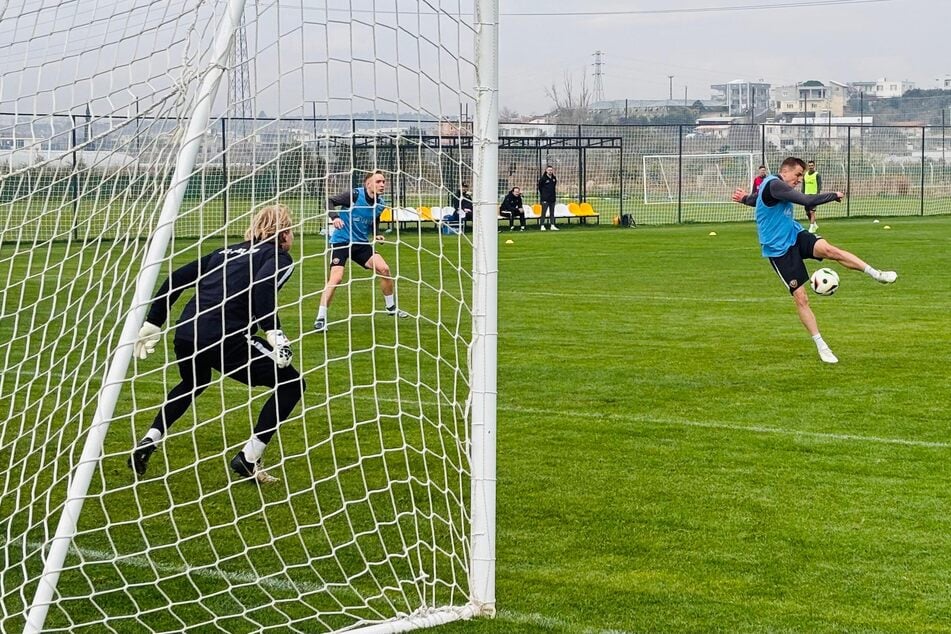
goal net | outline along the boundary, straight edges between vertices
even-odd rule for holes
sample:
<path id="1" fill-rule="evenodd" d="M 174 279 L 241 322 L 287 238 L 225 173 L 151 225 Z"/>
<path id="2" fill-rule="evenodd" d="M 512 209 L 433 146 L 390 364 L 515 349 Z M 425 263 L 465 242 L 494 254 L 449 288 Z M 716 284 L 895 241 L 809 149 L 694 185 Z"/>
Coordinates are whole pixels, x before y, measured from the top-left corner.
<path id="1" fill-rule="evenodd" d="M 0 9 L 0 327 L 0 632 L 401 631 L 494 612 L 494 474 L 497 130 L 497 1 L 301 2 L 98 0 L 15 0 Z M 327 200 L 366 186 L 364 175 L 377 169 L 385 180 L 380 226 L 360 239 L 349 203 L 336 210 L 351 222 L 344 238 L 376 250 L 369 261 L 355 246 L 327 310 L 323 333 L 314 329 L 325 286 L 338 267 L 340 239 Z M 462 185 L 471 186 L 475 231 L 446 235 L 432 219 Z M 291 224 L 259 225 L 250 244 L 244 235 L 260 212 L 285 207 Z M 287 368 L 271 357 L 286 346 L 264 331 L 282 329 L 293 357 Z M 240 346 L 221 329 L 243 313 Z M 157 327 L 151 356 L 143 353 L 146 318 Z"/>
<path id="2" fill-rule="evenodd" d="M 680 202 L 684 204 L 722 204 L 730 201 L 730 196 L 736 187 L 751 187 L 755 171 L 753 153 L 720 153 L 716 154 L 690 154 L 644 155 L 643 160 L 644 204 L 667 204 Z"/>

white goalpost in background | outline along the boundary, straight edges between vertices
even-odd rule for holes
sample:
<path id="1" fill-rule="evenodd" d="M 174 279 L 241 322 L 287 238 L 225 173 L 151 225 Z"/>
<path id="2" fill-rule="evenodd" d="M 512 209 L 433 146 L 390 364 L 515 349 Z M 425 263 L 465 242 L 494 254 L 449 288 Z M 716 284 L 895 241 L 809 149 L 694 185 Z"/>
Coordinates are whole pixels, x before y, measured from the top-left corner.
<path id="1" fill-rule="evenodd" d="M 232 0 L 220 3 L 98 0 L 68 12 L 55 0 L 0 7 L 0 38 L 11 43 L 0 54 L 0 419 L 0 630 L 29 632 L 170 631 L 326 631 L 397 632 L 495 613 L 498 102 L 498 0 L 390 3 L 353 0 L 338 7 Z M 189 294 L 172 307 L 155 355 L 134 360 L 131 349 L 160 282 L 176 268 L 222 246 L 239 243 L 253 213 L 274 202 L 288 206 L 295 222 L 295 271 L 276 299 L 306 389 L 302 401 L 271 442 L 266 457 L 279 483 L 270 487 L 236 479 L 227 463 L 246 438 L 269 391 L 217 375 L 165 437 L 142 478 L 129 471 L 125 461 L 179 379 L 174 343 L 175 320 Z M 435 207 L 463 182 L 474 184 L 475 228 L 471 236 L 443 235 L 424 226 L 400 227 L 376 249 L 388 260 L 405 320 L 382 316 L 376 276 L 349 269 L 333 305 L 328 333 L 313 333 L 310 326 L 329 265 L 326 198 L 361 184 L 364 172 L 379 169 L 386 175 L 388 207 Z"/>
<path id="2" fill-rule="evenodd" d="M 723 204 L 730 200 L 730 196 L 736 187 L 751 187 L 755 172 L 755 155 L 750 152 L 724 152 L 726 153 L 645 155 L 642 160 L 644 204 L 667 204 L 680 202 L 684 204 Z"/>

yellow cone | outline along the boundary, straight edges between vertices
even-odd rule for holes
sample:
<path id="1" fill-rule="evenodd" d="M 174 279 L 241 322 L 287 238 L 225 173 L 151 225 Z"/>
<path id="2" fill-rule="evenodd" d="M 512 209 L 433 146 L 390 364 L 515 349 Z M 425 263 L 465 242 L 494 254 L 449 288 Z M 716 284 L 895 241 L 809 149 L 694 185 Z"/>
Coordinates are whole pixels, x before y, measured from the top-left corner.
<path id="1" fill-rule="evenodd" d="M 717 233 L 714 231 L 712 231 L 707 235 L 712 236 L 717 236 Z"/>
<path id="2" fill-rule="evenodd" d="M 888 225 L 884 225 L 883 228 L 883 229 L 888 230 L 892 228 Z"/>
<path id="3" fill-rule="evenodd" d="M 509 239 L 505 241 L 505 244 L 514 244 L 514 241 L 510 239 Z"/>

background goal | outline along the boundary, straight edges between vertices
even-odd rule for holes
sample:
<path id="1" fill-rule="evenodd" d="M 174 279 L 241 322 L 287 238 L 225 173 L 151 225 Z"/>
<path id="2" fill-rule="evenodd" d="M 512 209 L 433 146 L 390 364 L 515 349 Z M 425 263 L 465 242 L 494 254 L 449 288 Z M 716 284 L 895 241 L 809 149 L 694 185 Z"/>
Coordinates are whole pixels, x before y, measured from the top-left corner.
<path id="1" fill-rule="evenodd" d="M 644 204 L 723 204 L 730 201 L 730 196 L 736 187 L 750 188 L 755 173 L 754 154 L 747 152 L 738 153 L 643 155 Z"/>

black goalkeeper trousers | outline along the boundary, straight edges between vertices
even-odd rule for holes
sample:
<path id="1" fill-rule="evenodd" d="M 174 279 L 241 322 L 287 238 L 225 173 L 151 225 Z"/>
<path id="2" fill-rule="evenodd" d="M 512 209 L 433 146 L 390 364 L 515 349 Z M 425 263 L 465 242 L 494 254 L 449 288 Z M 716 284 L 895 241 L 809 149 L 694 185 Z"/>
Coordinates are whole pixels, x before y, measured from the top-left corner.
<path id="1" fill-rule="evenodd" d="M 263 339 L 253 336 L 249 342 L 243 337 L 223 342 L 219 345 L 197 351 L 193 342 L 175 341 L 175 352 L 181 381 L 171 389 L 161 410 L 154 419 L 152 426 L 163 434 L 188 410 L 195 398 L 207 388 L 212 378 L 212 370 L 216 370 L 228 377 L 250 386 L 262 386 L 275 388 L 269 399 L 264 404 L 253 432 L 262 442 L 268 443 L 276 431 L 278 424 L 287 419 L 300 400 L 306 384 L 294 366 L 279 368 L 266 352 L 271 349 Z"/>

